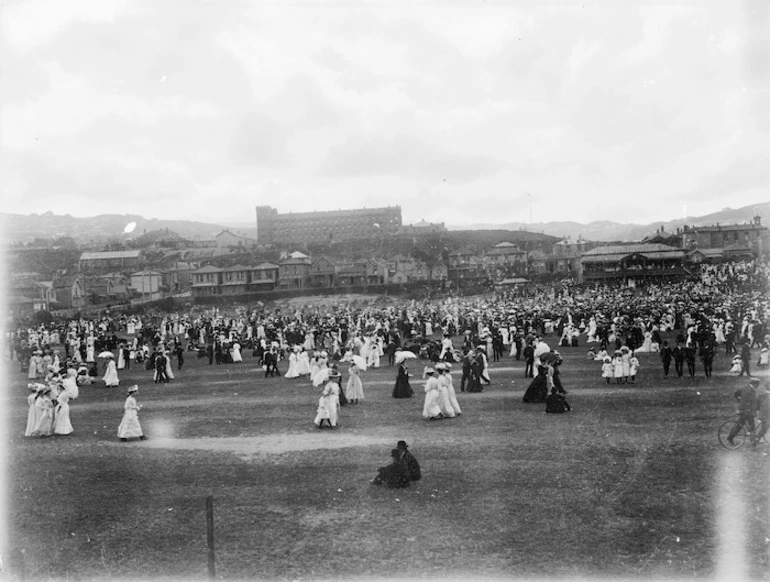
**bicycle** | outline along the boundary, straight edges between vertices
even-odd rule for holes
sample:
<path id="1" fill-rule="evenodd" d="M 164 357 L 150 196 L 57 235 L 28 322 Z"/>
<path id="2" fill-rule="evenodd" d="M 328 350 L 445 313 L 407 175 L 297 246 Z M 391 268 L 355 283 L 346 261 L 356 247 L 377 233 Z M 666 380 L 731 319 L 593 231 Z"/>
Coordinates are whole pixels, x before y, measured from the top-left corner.
<path id="1" fill-rule="evenodd" d="M 740 415 L 734 415 L 720 424 L 718 431 L 718 438 L 720 445 L 729 450 L 739 449 L 747 442 L 751 443 L 754 438 L 754 434 L 758 432 L 762 423 L 761 419 L 755 417 L 755 431 L 749 431 L 744 422 L 734 437 L 732 443 L 728 441 L 728 437 L 739 421 Z M 765 435 L 761 439 L 765 444 L 769 444 Z"/>

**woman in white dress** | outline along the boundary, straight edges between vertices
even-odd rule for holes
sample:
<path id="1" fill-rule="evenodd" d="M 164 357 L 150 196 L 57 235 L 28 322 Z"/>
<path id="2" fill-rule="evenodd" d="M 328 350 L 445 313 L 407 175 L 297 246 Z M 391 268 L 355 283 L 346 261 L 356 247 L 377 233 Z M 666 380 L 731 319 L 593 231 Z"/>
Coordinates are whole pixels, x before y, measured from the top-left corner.
<path id="1" fill-rule="evenodd" d="M 320 361 L 321 357 L 319 352 L 314 352 L 312 360 L 310 362 L 310 378 L 311 384 L 316 376 L 320 369 Z"/>
<path id="2" fill-rule="evenodd" d="M 437 381 L 438 383 L 438 405 L 443 417 L 447 418 L 451 418 L 455 417 L 455 411 L 450 398 L 449 389 L 444 372 L 445 369 L 443 363 L 439 363 L 435 365 L 438 373 Z"/>
<path id="3" fill-rule="evenodd" d="M 79 390 L 77 382 L 77 370 L 73 368 L 68 368 L 65 376 L 62 383 L 64 390 L 68 393 L 69 399 L 77 399 L 79 395 Z"/>
<path id="4" fill-rule="evenodd" d="M 116 363 L 113 358 L 109 358 L 106 370 L 103 379 L 106 387 L 117 387 L 119 384 L 119 380 Z"/>
<path id="5" fill-rule="evenodd" d="M 360 369 L 356 364 L 352 364 L 349 369 L 349 377 L 345 389 L 345 396 L 349 403 L 353 404 L 357 404 L 359 400 L 364 398 L 363 386 L 359 375 Z"/>
<path id="6" fill-rule="evenodd" d="M 451 375 L 451 364 L 447 363 L 442 363 L 439 379 L 444 381 L 447 387 L 450 403 L 454 412 L 458 417 L 462 412 L 456 397 L 455 389 L 453 383 L 453 379 Z"/>
<path id="7" fill-rule="evenodd" d="M 297 358 L 298 362 L 298 372 L 301 376 L 305 376 L 310 375 L 311 371 L 310 362 L 308 353 L 305 349 L 301 349 L 299 353 Z"/>
<path id="8" fill-rule="evenodd" d="M 298 358 L 296 349 L 290 353 L 288 360 L 289 360 L 289 364 L 288 369 L 284 377 L 287 378 L 296 378 L 300 376 L 299 369 Z"/>
<path id="9" fill-rule="evenodd" d="M 41 384 L 31 383 L 27 385 L 31 391 L 27 399 L 29 407 L 27 422 L 25 430 L 25 437 L 33 436 L 33 432 L 38 421 L 40 410 L 36 405 L 37 397 L 39 393 L 45 386 Z"/>
<path id="10" fill-rule="evenodd" d="M 126 368 L 126 363 L 124 345 L 120 344 L 118 348 L 118 354 L 117 369 L 122 370 Z"/>
<path id="11" fill-rule="evenodd" d="M 435 371 L 431 368 L 425 368 L 423 375 L 428 377 L 424 387 L 425 395 L 424 404 L 422 414 L 423 418 L 434 420 L 442 418 L 442 412 L 439 403 L 439 384 L 437 378 L 434 377 Z"/>
<path id="12" fill-rule="evenodd" d="M 72 426 L 70 418 L 69 400 L 69 396 L 65 388 L 57 396 L 57 402 L 55 414 L 55 418 L 53 432 L 56 435 L 65 436 L 71 434 L 74 430 Z"/>
<path id="13" fill-rule="evenodd" d="M 719 345 L 723 345 L 726 341 L 724 329 L 724 323 L 720 318 L 720 321 L 713 326 L 715 334 L 716 342 Z"/>
<path id="14" fill-rule="evenodd" d="M 36 412 L 36 423 L 30 435 L 34 437 L 47 437 L 53 435 L 53 423 L 54 407 L 50 395 L 51 391 L 50 388 L 44 386 L 37 394 L 35 402 Z"/>
<path id="15" fill-rule="evenodd" d="M 377 341 L 368 342 L 368 353 L 366 361 L 369 368 L 376 368 L 380 367 L 380 350 L 376 342 Z"/>
<path id="16" fill-rule="evenodd" d="M 145 441 L 145 439 L 138 417 L 138 412 L 141 408 L 135 399 L 135 395 L 138 390 L 138 386 L 134 385 L 128 388 L 126 399 L 124 403 L 124 411 L 122 419 L 118 429 L 118 436 L 123 443 L 131 438 L 138 438 Z"/>
<path id="17" fill-rule="evenodd" d="M 238 341 L 234 341 L 231 347 L 230 352 L 231 357 L 233 363 L 239 363 L 243 361 L 241 351 L 241 347 Z"/>
<path id="18" fill-rule="evenodd" d="M 339 398 L 340 384 L 339 386 L 340 377 L 339 373 L 334 372 L 329 375 L 329 381 L 325 386 L 321 396 L 319 400 L 319 404 L 314 422 L 318 428 L 322 428 L 322 421 L 326 419 L 332 429 L 339 427 L 338 416 L 340 405 Z"/>
<path id="19" fill-rule="evenodd" d="M 95 338 L 92 336 L 88 336 L 86 343 L 86 362 L 90 363 L 95 361 Z"/>

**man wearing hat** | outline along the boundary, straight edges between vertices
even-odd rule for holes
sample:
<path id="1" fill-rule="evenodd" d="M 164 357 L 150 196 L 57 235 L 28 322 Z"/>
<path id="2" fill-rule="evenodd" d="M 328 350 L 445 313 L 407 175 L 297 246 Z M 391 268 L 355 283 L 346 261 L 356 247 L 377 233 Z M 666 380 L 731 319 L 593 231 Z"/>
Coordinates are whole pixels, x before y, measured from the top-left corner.
<path id="1" fill-rule="evenodd" d="M 388 488 L 400 488 L 407 487 L 410 481 L 406 465 L 402 459 L 400 450 L 397 448 L 391 450 L 392 461 L 389 465 L 379 468 L 377 476 L 370 482 L 377 485 L 385 484 Z"/>
<path id="2" fill-rule="evenodd" d="M 400 453 L 400 458 L 405 464 L 409 480 L 412 481 L 418 481 L 421 477 L 421 472 L 419 464 L 415 457 L 408 449 L 407 443 L 401 439 L 397 444 L 397 448 Z"/>
<path id="3" fill-rule="evenodd" d="M 754 419 L 757 411 L 757 394 L 756 390 L 760 383 L 759 378 L 750 378 L 747 385 L 735 391 L 734 396 L 738 401 L 738 413 L 739 417 L 738 421 L 728 436 L 728 442 L 733 445 L 733 439 L 745 424 L 749 432 L 753 433 L 755 429 Z"/>

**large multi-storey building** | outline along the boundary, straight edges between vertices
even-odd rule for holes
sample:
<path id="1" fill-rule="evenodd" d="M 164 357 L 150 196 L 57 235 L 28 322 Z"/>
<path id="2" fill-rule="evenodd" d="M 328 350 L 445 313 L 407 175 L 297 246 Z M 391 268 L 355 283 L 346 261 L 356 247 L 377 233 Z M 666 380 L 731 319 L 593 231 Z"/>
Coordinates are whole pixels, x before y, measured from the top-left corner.
<path id="1" fill-rule="evenodd" d="M 401 211 L 400 206 L 378 208 L 292 213 L 278 213 L 276 209 L 269 206 L 256 206 L 257 239 L 259 244 L 306 243 L 334 242 L 344 240 L 370 238 L 385 234 L 397 234 L 402 224 Z"/>
<path id="2" fill-rule="evenodd" d="M 683 246 L 687 251 L 709 249 L 722 249 L 724 258 L 738 257 L 742 255 L 758 257 L 763 255 L 766 249 L 764 249 L 763 239 L 767 236 L 768 228 L 761 224 L 761 217 L 755 216 L 752 222 L 741 224 L 701 226 L 684 226 L 681 233 Z"/>

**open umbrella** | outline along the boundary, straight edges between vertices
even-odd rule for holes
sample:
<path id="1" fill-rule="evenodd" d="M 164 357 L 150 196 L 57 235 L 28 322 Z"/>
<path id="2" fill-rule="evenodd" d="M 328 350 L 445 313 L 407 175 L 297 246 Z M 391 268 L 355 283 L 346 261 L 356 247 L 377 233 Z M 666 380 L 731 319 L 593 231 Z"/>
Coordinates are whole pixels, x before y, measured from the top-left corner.
<path id="1" fill-rule="evenodd" d="M 544 363 L 548 363 L 555 362 L 559 361 L 560 359 L 559 355 L 553 352 L 549 352 L 542 354 L 540 357 L 540 361 Z"/>
<path id="2" fill-rule="evenodd" d="M 100 352 L 97 357 L 100 358 L 109 358 L 114 357 L 114 354 L 110 351 L 102 351 L 104 352 Z"/>
<path id="3" fill-rule="evenodd" d="M 358 355 L 352 355 L 352 360 L 355 365 L 362 370 L 366 370 L 367 366 L 366 362 L 363 357 L 362 357 Z"/>
<path id="4" fill-rule="evenodd" d="M 408 359 L 415 359 L 418 357 L 412 351 L 408 350 L 403 350 L 396 353 L 395 356 L 395 360 L 394 360 L 397 365 Z"/>

